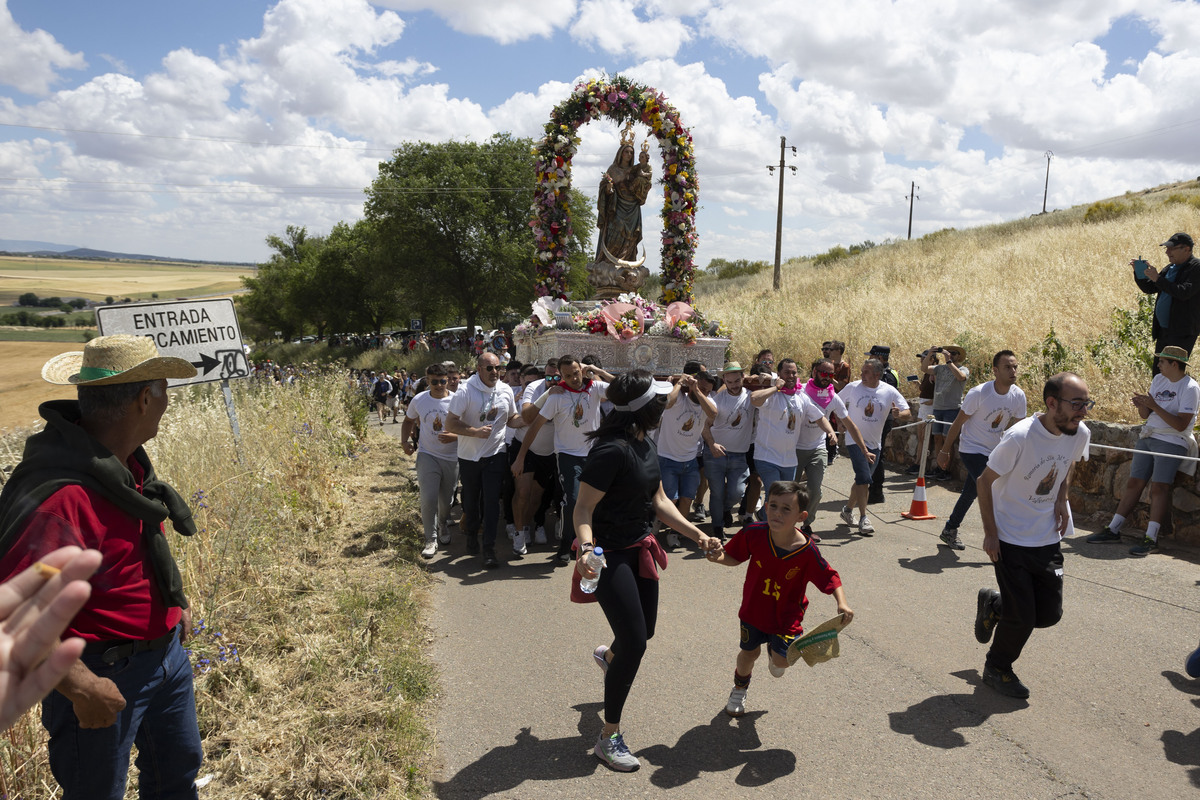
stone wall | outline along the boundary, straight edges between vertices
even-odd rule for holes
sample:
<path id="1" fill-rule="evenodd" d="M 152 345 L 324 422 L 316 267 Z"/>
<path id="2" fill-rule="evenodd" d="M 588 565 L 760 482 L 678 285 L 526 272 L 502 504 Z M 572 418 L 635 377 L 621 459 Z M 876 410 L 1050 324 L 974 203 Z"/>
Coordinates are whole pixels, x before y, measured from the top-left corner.
<path id="1" fill-rule="evenodd" d="M 1077 520 L 1100 527 L 1109 521 L 1121 497 L 1129 476 L 1132 454 L 1093 448 L 1089 460 L 1076 464 L 1070 497 L 1073 514 Z M 1178 472 L 1172 491 L 1172 511 L 1164 525 L 1164 534 L 1173 534 L 1177 543 L 1200 547 L 1200 480 L 1195 476 Z M 916 462 L 922 426 L 893 432 L 885 444 L 884 457 L 889 463 L 906 467 Z M 1140 433 L 1140 426 L 1108 423 L 1088 420 L 1087 424 L 1092 434 L 1092 443 L 1133 449 Z M 1147 486 L 1126 525 L 1124 532 L 1144 530 L 1149 516 L 1149 494 Z M 960 482 L 967 474 L 956 457 L 951 464 L 951 471 Z M 925 464 L 927 473 L 933 466 L 932 453 Z"/>

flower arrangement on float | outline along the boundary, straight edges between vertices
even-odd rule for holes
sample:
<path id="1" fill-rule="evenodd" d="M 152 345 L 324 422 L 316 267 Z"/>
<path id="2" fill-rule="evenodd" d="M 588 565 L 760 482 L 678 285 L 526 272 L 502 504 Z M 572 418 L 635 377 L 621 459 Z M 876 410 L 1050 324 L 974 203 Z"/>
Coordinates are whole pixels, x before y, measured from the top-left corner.
<path id="1" fill-rule="evenodd" d="M 687 303 L 676 301 L 664 306 L 647 300 L 636 294 L 625 293 L 610 301 L 601 301 L 597 307 L 588 311 L 570 312 L 569 307 L 564 300 L 542 296 L 535 301 L 530 318 L 514 328 L 513 337 L 519 343 L 526 343 L 543 331 L 558 327 L 599 335 L 607 335 L 621 341 L 631 341 L 644 336 L 680 339 L 686 345 L 694 344 L 698 338 L 705 336 L 729 338 L 729 330 L 719 320 L 709 320 L 699 311 Z M 560 327 L 558 315 L 571 313 L 569 324 Z"/>

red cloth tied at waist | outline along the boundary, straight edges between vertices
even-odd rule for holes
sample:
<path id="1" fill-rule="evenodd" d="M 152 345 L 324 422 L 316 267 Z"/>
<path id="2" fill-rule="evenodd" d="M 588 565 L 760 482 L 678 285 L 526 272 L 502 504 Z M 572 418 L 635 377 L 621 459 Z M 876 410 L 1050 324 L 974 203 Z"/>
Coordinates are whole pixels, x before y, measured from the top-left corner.
<path id="1" fill-rule="evenodd" d="M 655 580 L 659 580 L 659 569 L 667 569 L 668 557 L 655 535 L 649 534 L 628 548 L 620 548 L 624 550 L 638 548 L 638 573 L 640 577 Z M 571 602 L 580 603 L 587 603 L 596 602 L 596 593 L 584 593 L 580 587 L 581 576 L 577 568 L 573 564 L 570 597 Z M 578 539 L 572 546 L 573 552 L 578 550 Z"/>

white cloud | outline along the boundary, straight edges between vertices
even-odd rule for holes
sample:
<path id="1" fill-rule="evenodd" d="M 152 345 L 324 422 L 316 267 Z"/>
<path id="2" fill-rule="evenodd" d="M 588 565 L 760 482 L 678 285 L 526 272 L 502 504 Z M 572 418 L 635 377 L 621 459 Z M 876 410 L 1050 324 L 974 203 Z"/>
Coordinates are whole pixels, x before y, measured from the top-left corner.
<path id="1" fill-rule="evenodd" d="M 692 38 L 692 30 L 679 18 L 657 14 L 660 4 L 640 2 L 636 0 L 582 0 L 578 17 L 570 29 L 572 37 L 581 42 L 594 45 L 609 53 L 617 55 L 631 54 L 637 58 L 674 57 L 681 46 Z M 638 13 L 639 9 L 650 12 L 647 19 L 642 19 Z"/>
<path id="2" fill-rule="evenodd" d="M 43 30 L 25 31 L 15 22 L 7 6 L 7 0 L 0 0 L 0 84 L 11 86 L 24 93 L 34 95 L 42 95 L 48 92 L 52 86 L 60 81 L 59 70 L 84 68 L 86 63 L 82 54 L 72 53 L 58 43 L 52 35 Z"/>
<path id="3" fill-rule="evenodd" d="M 575 14 L 576 0 L 372 0 L 376 5 L 401 11 L 429 11 L 436 14 L 455 30 L 467 34 L 489 37 L 503 44 L 510 44 L 536 37 L 548 37 L 558 29 L 566 26 Z"/>

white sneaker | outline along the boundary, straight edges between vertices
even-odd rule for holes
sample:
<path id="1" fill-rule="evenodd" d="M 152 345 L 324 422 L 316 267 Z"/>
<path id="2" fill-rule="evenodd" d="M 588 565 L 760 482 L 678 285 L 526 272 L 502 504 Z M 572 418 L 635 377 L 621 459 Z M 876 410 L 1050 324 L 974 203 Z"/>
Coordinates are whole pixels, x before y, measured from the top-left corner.
<path id="1" fill-rule="evenodd" d="M 734 688 L 730 694 L 725 710 L 728 715 L 734 717 L 741 717 L 745 712 L 745 700 L 747 693 L 747 689 L 738 688 Z"/>
<path id="2" fill-rule="evenodd" d="M 848 507 L 844 506 L 840 514 L 841 520 L 848 526 L 853 527 L 855 524 L 853 517 L 853 511 Z"/>
<path id="3" fill-rule="evenodd" d="M 859 533 L 864 536 L 870 536 L 874 534 L 874 529 L 868 517 L 864 514 L 860 519 L 858 525 Z"/>
<path id="4" fill-rule="evenodd" d="M 608 646 L 601 645 L 594 649 L 593 656 L 594 660 L 602 671 L 602 673 L 607 673 L 609 666 L 606 656 L 609 649 Z"/>
<path id="5" fill-rule="evenodd" d="M 533 540 L 535 544 L 542 545 L 547 544 L 547 537 L 545 529 L 543 526 L 538 526 L 534 534 Z"/>
<path id="6" fill-rule="evenodd" d="M 672 532 L 667 535 L 667 547 L 673 549 L 680 547 L 680 543 L 679 534 Z"/>
<path id="7" fill-rule="evenodd" d="M 514 554 L 519 556 L 523 556 L 527 554 L 526 537 L 526 533 L 523 528 L 521 531 L 514 532 L 512 549 Z"/>
<path id="8" fill-rule="evenodd" d="M 426 543 L 421 553 L 424 558 L 432 558 L 437 552 L 437 541 L 431 541 Z"/>
<path id="9" fill-rule="evenodd" d="M 515 540 L 516 531 L 515 524 L 510 523 L 506 525 L 506 534 L 510 540 Z"/>
<path id="10" fill-rule="evenodd" d="M 783 677 L 786 672 L 786 667 L 777 666 L 774 661 L 768 657 L 768 668 L 771 675 L 776 678 Z"/>

